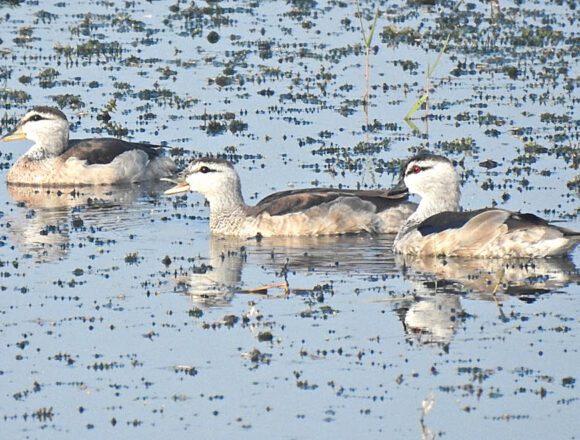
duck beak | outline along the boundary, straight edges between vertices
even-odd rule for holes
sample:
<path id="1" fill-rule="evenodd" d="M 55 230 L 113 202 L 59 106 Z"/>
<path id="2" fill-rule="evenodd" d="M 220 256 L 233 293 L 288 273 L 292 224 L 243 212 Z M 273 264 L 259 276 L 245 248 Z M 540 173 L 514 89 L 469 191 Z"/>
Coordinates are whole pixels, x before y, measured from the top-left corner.
<path id="1" fill-rule="evenodd" d="M 26 134 L 22 131 L 21 127 L 17 127 L 16 129 L 1 138 L 0 139 L 1 140 L 5 142 L 20 140 L 26 139 Z"/>
<path id="2" fill-rule="evenodd" d="M 405 180 L 401 178 L 397 184 L 390 189 L 389 190 L 389 195 L 394 196 L 399 196 L 408 195 L 409 192 L 407 187 L 404 181 Z"/>
<path id="3" fill-rule="evenodd" d="M 164 192 L 165 195 L 170 195 L 177 194 L 183 192 L 189 191 L 190 190 L 190 186 L 187 182 L 183 181 L 184 182 L 175 182 L 176 184 L 177 185 L 169 189 Z"/>

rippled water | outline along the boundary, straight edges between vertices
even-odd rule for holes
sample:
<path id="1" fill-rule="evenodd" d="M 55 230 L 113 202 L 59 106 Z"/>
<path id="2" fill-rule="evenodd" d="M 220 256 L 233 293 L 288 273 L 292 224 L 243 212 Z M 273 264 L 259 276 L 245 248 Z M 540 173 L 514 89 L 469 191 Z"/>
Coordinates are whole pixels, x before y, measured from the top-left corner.
<path id="1" fill-rule="evenodd" d="M 356 438 L 491 438 L 576 438 L 578 430 L 578 278 L 579 250 L 568 259 L 540 261 L 402 260 L 391 253 L 392 236 L 293 239 L 223 240 L 209 237 L 206 208 L 201 197 L 165 198 L 159 186 L 39 191 L 0 186 L 0 430 L 3 438 L 201 437 Z M 577 16 L 572 3 L 500 2 L 502 16 L 493 21 L 488 3 L 438 3 L 430 8 L 415 2 L 359 2 L 367 30 L 377 7 L 380 12 L 370 54 L 369 107 L 365 113 L 365 53 L 356 2 L 275 1 L 229 2 L 52 2 L 13 1 L 0 6 L 2 135 L 34 104 L 60 105 L 70 118 L 74 137 L 110 135 L 168 145 L 181 164 L 202 153 L 235 160 L 249 204 L 276 190 L 317 185 L 387 187 L 394 181 L 399 161 L 423 147 L 455 159 L 462 174 L 463 205 L 467 208 L 493 205 L 532 212 L 578 230 L 578 71 Z M 426 68 L 434 63 L 449 32 L 450 42 L 433 76 L 429 109 L 415 113 L 416 132 L 402 119 L 424 91 Z M 0 144 L 0 179 L 28 143 L 15 142 Z"/>

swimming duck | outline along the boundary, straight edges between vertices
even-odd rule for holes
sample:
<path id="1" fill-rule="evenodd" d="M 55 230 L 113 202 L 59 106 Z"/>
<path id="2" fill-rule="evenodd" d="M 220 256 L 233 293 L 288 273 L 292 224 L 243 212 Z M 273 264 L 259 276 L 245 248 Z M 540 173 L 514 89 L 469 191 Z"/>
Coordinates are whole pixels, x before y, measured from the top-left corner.
<path id="1" fill-rule="evenodd" d="M 361 191 L 357 190 L 321 189 L 316 188 L 284 191 L 270 195 L 254 206 L 249 206 L 244 203 L 239 176 L 231 163 L 221 159 L 206 158 L 193 161 L 183 173 L 184 179 L 164 193 L 170 195 L 190 190 L 200 192 L 209 201 L 210 211 L 210 229 L 213 234 L 245 237 L 264 236 L 307 236 L 361 233 L 395 233 L 417 206 L 407 201 L 407 195 L 403 193 L 391 196 L 387 191 L 379 190 Z"/>
<path id="2" fill-rule="evenodd" d="M 26 139 L 36 142 L 25 154 L 16 161 L 7 174 L 7 183 L 12 184 L 44 186 L 65 185 L 105 185 L 150 180 L 172 175 L 177 167 L 172 160 L 161 155 L 161 146 L 129 142 L 111 138 L 85 139 L 69 140 L 69 124 L 64 112 L 52 107 L 38 106 L 27 112 L 21 119 L 13 131 L 0 139 L 4 141 L 10 141 Z"/>
<path id="3" fill-rule="evenodd" d="M 502 258 L 510 257 L 519 258 L 547 257 L 564 255 L 580 243 L 580 233 L 553 225 L 535 215 L 492 208 L 487 208 L 471 211 L 458 212 L 460 195 L 459 178 L 451 161 L 441 156 L 423 153 L 411 158 L 402 169 L 400 181 L 390 192 L 394 195 L 400 192 L 420 195 L 421 200 L 417 209 L 407 220 L 395 238 L 394 247 L 396 252 L 413 255 L 437 255 L 471 257 Z"/>

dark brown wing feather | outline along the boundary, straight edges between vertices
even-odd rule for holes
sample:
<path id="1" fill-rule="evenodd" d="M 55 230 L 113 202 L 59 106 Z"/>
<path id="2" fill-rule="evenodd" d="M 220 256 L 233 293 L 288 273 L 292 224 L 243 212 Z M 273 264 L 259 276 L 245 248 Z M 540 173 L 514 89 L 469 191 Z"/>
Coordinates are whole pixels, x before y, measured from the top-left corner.
<path id="1" fill-rule="evenodd" d="M 97 164 L 107 164 L 112 162 L 115 158 L 124 153 L 133 150 L 139 150 L 145 152 L 148 156 L 150 160 L 160 155 L 161 147 L 154 145 L 134 143 L 112 138 L 100 138 L 96 139 L 80 139 L 70 140 L 67 150 L 61 155 L 64 160 L 74 157 L 80 160 L 86 160 L 88 165 Z"/>
<path id="2" fill-rule="evenodd" d="M 399 195 L 395 196 L 391 195 L 385 190 L 357 190 L 322 188 L 311 188 L 309 189 L 290 190 L 272 194 L 261 200 L 258 204 L 251 208 L 252 214 L 257 215 L 261 213 L 266 212 L 273 216 L 289 214 L 306 210 L 313 207 L 332 202 L 341 197 L 356 197 L 375 205 L 378 213 L 382 211 L 395 206 L 408 199 L 408 195 Z"/>
<path id="3" fill-rule="evenodd" d="M 439 233 L 443 232 L 450 229 L 460 229 L 470 220 L 480 214 L 488 210 L 485 208 L 481 210 L 457 212 L 447 211 L 441 212 L 430 217 L 421 222 L 416 228 L 420 232 L 422 236 Z"/>
<path id="4" fill-rule="evenodd" d="M 545 220 L 533 214 L 528 213 L 524 213 L 512 212 L 509 218 L 505 222 L 508 227 L 508 230 L 526 229 L 535 226 L 552 226 Z"/>
<path id="5" fill-rule="evenodd" d="M 557 229 L 565 236 L 571 236 L 578 235 L 578 233 L 549 223 L 545 220 L 533 214 L 514 212 L 492 208 L 485 208 L 474 211 L 454 212 L 442 212 L 428 218 L 417 226 L 417 230 L 424 236 L 435 233 L 439 233 L 449 229 L 460 229 L 468 222 L 481 214 L 494 211 L 504 213 L 505 217 L 504 223 L 507 227 L 508 231 L 512 231 L 537 227 L 543 227 Z"/>
<path id="6" fill-rule="evenodd" d="M 527 213 L 512 212 L 510 216 L 505 223 L 508 227 L 508 230 L 526 229 L 537 226 L 547 227 L 549 228 L 556 229 L 566 237 L 572 237 L 576 239 L 580 238 L 580 233 L 572 230 L 560 227 L 545 220 L 533 214 Z"/>

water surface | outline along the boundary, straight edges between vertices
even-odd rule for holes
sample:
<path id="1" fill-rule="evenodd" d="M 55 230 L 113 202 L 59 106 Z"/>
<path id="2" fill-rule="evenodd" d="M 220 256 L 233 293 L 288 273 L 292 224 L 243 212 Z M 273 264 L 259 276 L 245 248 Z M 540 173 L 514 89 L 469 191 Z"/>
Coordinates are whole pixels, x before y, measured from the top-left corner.
<path id="1" fill-rule="evenodd" d="M 159 185 L 38 192 L 0 185 L 0 341 L 0 430 L 6 438 L 200 437 L 351 438 L 530 438 L 576 438 L 578 430 L 578 269 L 580 250 L 567 259 L 528 261 L 403 260 L 392 255 L 392 236 L 249 240 L 222 240 L 209 237 L 208 211 L 199 195 L 168 199 Z M 274 191 L 308 186 L 387 187 L 396 179 L 399 161 L 424 147 L 454 159 L 462 175 L 463 207 L 497 206 L 531 212 L 578 230 L 578 74 L 577 15 L 572 3 L 501 2 L 501 16 L 493 16 L 488 3 L 359 2 L 313 1 L 109 2 L 105 1 L 53 2 L 14 1 L 0 6 L 2 135 L 34 104 L 59 105 L 71 120 L 73 137 L 112 136 L 163 144 L 182 165 L 192 157 L 209 154 L 234 160 L 249 204 Z M 0 180 L 29 143 L 0 144 Z M 366 87 L 362 24 L 367 34 L 376 8 L 380 13 L 370 52 L 370 79 Z M 402 118 L 430 85 L 430 106 L 415 113 L 416 132 Z M 450 33 L 449 45 L 429 83 L 425 75 Z"/>

